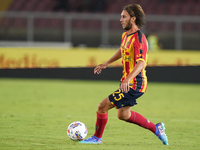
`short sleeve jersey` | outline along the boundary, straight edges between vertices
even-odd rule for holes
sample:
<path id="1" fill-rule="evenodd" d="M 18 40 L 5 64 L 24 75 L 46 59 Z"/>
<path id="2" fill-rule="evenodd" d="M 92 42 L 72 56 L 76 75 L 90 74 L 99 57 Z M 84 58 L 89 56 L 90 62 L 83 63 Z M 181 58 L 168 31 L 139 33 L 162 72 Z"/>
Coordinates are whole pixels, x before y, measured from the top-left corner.
<path id="1" fill-rule="evenodd" d="M 139 30 L 136 32 L 128 35 L 125 31 L 122 35 L 121 48 L 120 46 L 122 58 L 123 71 L 123 75 L 121 79 L 121 82 L 130 74 L 139 60 L 143 61 L 145 62 L 145 66 L 146 68 L 147 62 L 147 58 L 148 44 L 147 40 L 145 36 L 141 31 L 142 30 Z M 147 84 L 147 79 L 146 72 L 145 68 L 136 76 L 136 77 L 130 80 L 130 87 L 134 90 L 140 92 L 146 92 Z"/>

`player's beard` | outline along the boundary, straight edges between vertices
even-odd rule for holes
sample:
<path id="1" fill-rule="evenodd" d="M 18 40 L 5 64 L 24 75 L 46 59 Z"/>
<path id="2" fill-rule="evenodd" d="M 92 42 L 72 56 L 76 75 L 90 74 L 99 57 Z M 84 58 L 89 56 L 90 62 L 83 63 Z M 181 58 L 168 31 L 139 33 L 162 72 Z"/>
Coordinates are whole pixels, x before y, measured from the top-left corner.
<path id="1" fill-rule="evenodd" d="M 130 19 L 124 29 L 125 30 L 127 31 L 131 29 L 132 28 L 131 19 Z"/>

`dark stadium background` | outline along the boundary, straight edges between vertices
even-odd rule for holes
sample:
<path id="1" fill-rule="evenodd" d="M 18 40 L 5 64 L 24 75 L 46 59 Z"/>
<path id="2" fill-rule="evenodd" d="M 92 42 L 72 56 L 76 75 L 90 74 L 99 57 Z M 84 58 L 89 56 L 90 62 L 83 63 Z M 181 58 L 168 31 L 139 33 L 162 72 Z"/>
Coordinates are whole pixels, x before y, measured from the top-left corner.
<path id="1" fill-rule="evenodd" d="M 123 31 L 119 22 L 121 12 L 124 6 L 131 3 L 137 3 L 141 5 L 145 12 L 147 21 L 146 26 L 141 30 L 147 35 L 156 34 L 162 51 L 172 50 L 177 51 L 200 51 L 200 1 L 198 0 L 113 0 L 7 0 L 9 1 L 0 0 L 0 47 L 38 47 L 43 43 L 48 46 L 53 44 L 62 46 L 63 43 L 67 44 L 72 47 L 85 47 L 108 48 L 117 48 L 120 43 L 120 38 Z M 105 80 L 119 80 L 121 73 L 121 68 L 109 68 L 105 73 L 105 74 L 97 77 L 92 74 L 93 68 L 60 68 L 48 69 L 43 68 L 29 69 L 25 68 L 23 69 L 0 69 L 0 77 L 19 78 L 47 78 L 82 79 L 92 79 L 96 80 L 100 79 Z M 198 64 L 197 66 L 177 66 L 169 67 L 155 66 L 147 67 L 147 73 L 149 81 L 168 82 L 185 82 L 200 83 L 199 77 L 200 75 L 200 68 Z M 114 70 L 117 75 L 113 74 Z"/>

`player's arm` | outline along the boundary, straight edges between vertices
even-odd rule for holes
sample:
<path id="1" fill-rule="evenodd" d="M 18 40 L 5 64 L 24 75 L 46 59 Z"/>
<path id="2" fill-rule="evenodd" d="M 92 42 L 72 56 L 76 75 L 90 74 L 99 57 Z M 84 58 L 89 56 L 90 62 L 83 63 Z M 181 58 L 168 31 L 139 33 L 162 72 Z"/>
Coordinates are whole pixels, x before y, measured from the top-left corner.
<path id="1" fill-rule="evenodd" d="M 117 51 L 106 63 L 98 65 L 94 70 L 94 74 L 97 74 L 95 73 L 100 74 L 102 69 L 104 69 L 110 64 L 116 61 L 121 58 L 121 51 L 120 47 Z"/>
<path id="2" fill-rule="evenodd" d="M 130 74 L 126 77 L 122 83 L 121 82 L 120 88 L 122 91 L 123 92 L 127 93 L 129 90 L 129 86 L 130 80 L 134 78 L 142 71 L 145 66 L 145 62 L 143 60 L 139 60 Z"/>

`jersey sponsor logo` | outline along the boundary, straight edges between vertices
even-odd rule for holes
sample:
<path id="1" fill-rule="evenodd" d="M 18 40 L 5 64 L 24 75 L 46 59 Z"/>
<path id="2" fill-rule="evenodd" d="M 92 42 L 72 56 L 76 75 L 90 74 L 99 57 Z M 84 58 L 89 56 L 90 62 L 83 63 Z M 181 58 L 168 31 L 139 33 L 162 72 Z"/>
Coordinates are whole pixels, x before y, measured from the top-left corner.
<path id="1" fill-rule="evenodd" d="M 125 61 L 131 61 L 131 57 L 124 54 L 122 54 L 122 59 Z"/>

